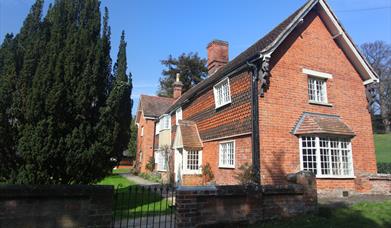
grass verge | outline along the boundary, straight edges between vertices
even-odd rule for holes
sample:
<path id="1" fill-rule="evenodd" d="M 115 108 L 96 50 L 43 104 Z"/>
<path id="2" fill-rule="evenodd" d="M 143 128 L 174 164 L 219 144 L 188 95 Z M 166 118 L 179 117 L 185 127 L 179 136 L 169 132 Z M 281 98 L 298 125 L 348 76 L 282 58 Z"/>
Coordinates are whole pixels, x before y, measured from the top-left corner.
<path id="1" fill-rule="evenodd" d="M 387 201 L 380 203 L 375 203 L 365 202 L 357 204 L 351 207 L 334 209 L 326 208 L 320 208 L 318 215 L 304 216 L 285 220 L 266 222 L 268 223 L 257 224 L 250 227 L 275 228 L 306 228 L 315 227 L 319 228 L 344 227 L 376 228 L 387 228 L 391 227 L 391 201 Z"/>
<path id="2" fill-rule="evenodd" d="M 115 209 L 115 215 L 117 219 L 131 218 L 144 216 L 157 215 L 161 214 L 162 215 L 170 213 L 174 210 L 172 207 L 172 199 L 170 198 L 168 199 L 161 196 L 161 191 L 165 191 L 159 187 L 153 188 L 153 187 L 145 189 L 138 186 L 133 182 L 125 178 L 118 174 L 114 174 L 107 177 L 97 184 L 104 185 L 112 185 L 116 188 L 115 201 L 116 202 Z"/>

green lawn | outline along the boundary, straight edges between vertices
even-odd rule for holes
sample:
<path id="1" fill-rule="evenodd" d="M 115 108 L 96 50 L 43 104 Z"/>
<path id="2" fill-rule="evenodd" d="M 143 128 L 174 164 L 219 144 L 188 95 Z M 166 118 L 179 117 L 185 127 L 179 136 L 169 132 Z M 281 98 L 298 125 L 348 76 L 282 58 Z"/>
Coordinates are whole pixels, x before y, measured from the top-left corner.
<path id="1" fill-rule="evenodd" d="M 376 150 L 377 160 L 379 162 L 387 163 L 391 163 L 391 134 L 375 134 L 374 137 Z"/>
<path id="2" fill-rule="evenodd" d="M 387 228 L 391 227 L 391 201 L 386 201 L 382 203 L 360 203 L 348 208 L 328 209 L 330 208 L 320 208 L 319 215 L 315 216 L 304 216 L 287 220 L 269 222 L 252 226 L 252 227 L 273 228 L 309 228 L 313 227 L 322 228 L 346 228 L 350 227 L 369 228 Z"/>
<path id="3" fill-rule="evenodd" d="M 113 185 L 116 190 L 116 211 L 115 209 L 116 218 L 124 217 L 128 216 L 133 217 L 133 216 L 137 217 L 142 216 L 148 215 L 159 214 L 166 214 L 171 212 L 172 208 L 172 198 L 166 199 L 161 197 L 158 193 L 161 191 L 160 188 L 153 188 L 150 190 L 144 190 L 138 186 L 136 184 L 117 174 L 114 174 L 107 177 L 97 184 L 104 185 Z"/>

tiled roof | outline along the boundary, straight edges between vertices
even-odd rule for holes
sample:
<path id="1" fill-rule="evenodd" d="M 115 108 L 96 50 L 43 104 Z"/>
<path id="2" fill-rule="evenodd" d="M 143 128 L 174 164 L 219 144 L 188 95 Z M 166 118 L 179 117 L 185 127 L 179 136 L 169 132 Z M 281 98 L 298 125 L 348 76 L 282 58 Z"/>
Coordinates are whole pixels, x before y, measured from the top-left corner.
<path id="1" fill-rule="evenodd" d="M 259 55 L 273 44 L 292 23 L 298 20 L 302 16 L 304 11 L 314 5 L 319 1 L 316 0 L 311 0 L 307 2 L 285 20 L 277 26 L 270 32 L 232 60 L 225 65 L 225 66 L 221 68 L 215 73 L 211 75 L 201 82 L 194 86 L 185 93 L 175 102 L 173 106 L 168 109 L 167 112 L 173 111 L 175 108 L 180 106 L 189 99 L 196 95 L 196 94 L 224 77 L 229 73 L 233 71 L 258 55 Z"/>
<path id="2" fill-rule="evenodd" d="M 196 123 L 192 121 L 179 120 L 178 125 L 179 123 L 180 131 L 182 138 L 183 148 L 187 150 L 201 150 L 203 147 Z"/>
<path id="3" fill-rule="evenodd" d="M 355 134 L 350 127 L 343 122 L 339 116 L 314 113 L 310 113 L 304 112 L 291 132 L 296 135 L 311 134 L 322 134 L 339 135 L 354 136 Z"/>
<path id="4" fill-rule="evenodd" d="M 156 96 L 141 95 L 140 100 L 140 107 L 142 110 L 144 114 L 144 116 L 151 117 L 158 117 L 165 113 L 166 110 L 174 103 L 175 99 L 171 98 L 162 97 Z"/>

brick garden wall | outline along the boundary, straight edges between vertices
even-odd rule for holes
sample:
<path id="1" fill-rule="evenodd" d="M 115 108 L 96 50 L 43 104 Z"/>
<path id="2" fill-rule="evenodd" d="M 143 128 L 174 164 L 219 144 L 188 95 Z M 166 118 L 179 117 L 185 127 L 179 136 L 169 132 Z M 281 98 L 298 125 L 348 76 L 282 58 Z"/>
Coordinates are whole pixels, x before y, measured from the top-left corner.
<path id="1" fill-rule="evenodd" d="M 291 183 L 286 185 L 266 186 L 214 186 L 192 187 L 180 187 L 177 189 L 176 204 L 177 208 L 176 213 L 176 217 L 177 227 L 208 227 L 223 226 L 227 225 L 240 227 L 260 221 L 293 216 L 301 214 L 315 212 L 317 208 L 316 180 L 312 174 L 305 172 L 301 172 L 290 177 Z"/>
<path id="2" fill-rule="evenodd" d="M 10 227 L 14 228 L 23 227 L 35 228 L 58 227 L 110 227 L 112 219 L 113 197 L 113 186 L 86 186 L 78 185 L 72 186 L 56 185 L 44 186 L 12 185 L 0 185 L 0 227 Z"/>

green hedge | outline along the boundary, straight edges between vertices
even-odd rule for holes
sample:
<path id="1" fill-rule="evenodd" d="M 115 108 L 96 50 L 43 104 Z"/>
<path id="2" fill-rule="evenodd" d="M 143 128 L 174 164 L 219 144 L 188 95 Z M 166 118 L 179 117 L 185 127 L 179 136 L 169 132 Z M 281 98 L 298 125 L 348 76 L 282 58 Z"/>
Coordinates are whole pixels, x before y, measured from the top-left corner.
<path id="1" fill-rule="evenodd" d="M 378 173 L 389 174 L 391 174 L 391 163 L 377 163 L 378 171 Z"/>

